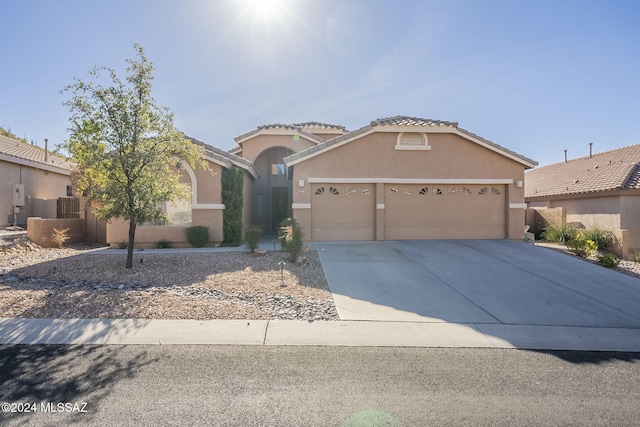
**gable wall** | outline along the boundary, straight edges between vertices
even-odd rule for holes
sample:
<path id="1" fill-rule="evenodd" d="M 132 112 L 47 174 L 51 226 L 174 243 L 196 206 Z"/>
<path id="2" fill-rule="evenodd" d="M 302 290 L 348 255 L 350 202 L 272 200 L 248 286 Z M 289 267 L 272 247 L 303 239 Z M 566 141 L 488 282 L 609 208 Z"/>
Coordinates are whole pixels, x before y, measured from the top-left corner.
<path id="1" fill-rule="evenodd" d="M 394 150 L 398 133 L 383 133 L 379 132 L 368 135 L 309 159 L 294 166 L 294 186 L 300 190 L 297 186 L 298 180 L 305 180 L 305 192 L 294 191 L 294 202 L 307 204 L 310 200 L 307 178 L 330 177 L 353 178 L 395 178 L 418 179 L 422 178 L 449 179 L 487 179 L 500 178 L 518 180 L 524 180 L 524 167 L 516 162 L 456 135 L 446 134 L 430 134 L 428 138 L 432 150 L 422 151 L 402 151 Z M 511 202 L 524 203 L 524 190 L 511 185 L 509 191 Z"/>
<path id="2" fill-rule="evenodd" d="M 294 140 L 293 135 L 258 135 L 242 143 L 242 157 L 253 162 L 256 160 L 260 153 L 270 148 L 277 147 L 285 147 L 297 152 L 316 145 L 316 144 L 301 136 L 298 140 Z"/>
<path id="3" fill-rule="evenodd" d="M 308 178 L 368 178 L 377 180 L 376 195 L 376 210 L 376 234 L 379 238 L 384 220 L 384 197 L 381 190 L 385 181 L 391 179 L 464 179 L 468 180 L 481 179 L 506 179 L 516 181 L 524 181 L 524 166 L 519 163 L 463 138 L 457 135 L 440 133 L 427 135 L 431 150 L 419 151 L 395 150 L 398 133 L 375 132 L 294 165 L 293 190 L 294 215 L 298 219 L 304 229 L 311 227 L 311 210 L 307 206 L 312 201 L 312 186 Z M 509 203 L 524 205 L 524 188 L 511 184 L 504 185 L 506 210 L 506 237 L 510 239 L 522 239 L 524 228 L 524 207 L 508 208 Z"/>

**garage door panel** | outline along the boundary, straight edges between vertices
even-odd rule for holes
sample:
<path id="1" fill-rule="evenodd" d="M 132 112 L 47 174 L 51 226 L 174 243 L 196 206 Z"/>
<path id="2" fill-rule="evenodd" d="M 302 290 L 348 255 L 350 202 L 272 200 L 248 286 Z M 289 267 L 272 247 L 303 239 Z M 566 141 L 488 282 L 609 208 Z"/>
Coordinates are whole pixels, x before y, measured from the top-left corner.
<path id="1" fill-rule="evenodd" d="M 374 240 L 375 224 L 375 193 L 373 185 L 325 184 L 316 184 L 312 186 L 311 221 L 312 225 L 311 236 L 312 240 L 317 241 L 348 240 Z"/>
<path id="2" fill-rule="evenodd" d="M 389 185 L 385 186 L 385 239 L 390 240 L 423 239 L 488 238 L 505 238 L 505 209 L 504 190 L 502 186 L 473 185 L 436 185 L 403 186 Z"/>

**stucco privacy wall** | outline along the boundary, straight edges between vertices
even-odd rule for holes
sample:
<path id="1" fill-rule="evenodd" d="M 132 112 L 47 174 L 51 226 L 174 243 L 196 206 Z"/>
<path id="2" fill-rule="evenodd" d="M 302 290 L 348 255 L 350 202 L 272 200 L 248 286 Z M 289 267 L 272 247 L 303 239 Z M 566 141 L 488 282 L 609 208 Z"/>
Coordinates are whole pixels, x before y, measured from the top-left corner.
<path id="1" fill-rule="evenodd" d="M 28 216 L 39 216 L 45 218 L 57 218 L 56 202 L 59 197 L 66 197 L 67 186 L 71 184 L 69 175 L 57 173 L 0 160 L 0 204 L 0 227 L 5 227 L 9 225 L 8 219 L 13 213 L 13 184 L 23 184 L 25 192 L 25 206 L 21 208 L 17 220 L 17 224 L 26 225 Z"/>
<path id="2" fill-rule="evenodd" d="M 524 181 L 524 166 L 517 162 L 457 135 L 448 133 L 428 133 L 428 142 L 432 149 L 420 151 L 401 151 L 394 149 L 398 136 L 398 132 L 374 132 L 295 164 L 293 180 L 294 215 L 305 231 L 308 240 L 311 223 L 311 181 L 323 178 L 329 179 L 352 179 L 356 182 L 365 180 L 376 184 L 376 238 L 380 240 L 380 230 L 385 200 L 381 184 L 406 180 L 454 180 L 460 184 L 478 182 L 478 180 L 505 180 L 505 211 L 507 216 L 505 236 L 511 239 L 522 239 L 524 223 L 524 188 L 515 186 L 515 181 Z M 509 204 L 514 204 L 518 207 L 509 208 Z"/>
<path id="3" fill-rule="evenodd" d="M 622 245 L 628 248 L 630 254 L 640 250 L 640 194 L 628 194 L 622 195 L 612 195 L 597 197 L 590 193 L 589 197 L 566 199 L 555 198 L 546 202 L 551 207 L 564 207 L 566 214 L 566 223 L 581 223 L 585 228 L 597 226 L 617 232 L 619 230 L 629 230 L 623 235 L 627 237 L 627 241 L 622 241 Z"/>
<path id="4" fill-rule="evenodd" d="M 29 217 L 27 225 L 27 237 L 33 242 L 42 247 L 53 247 L 57 246 L 51 239 L 54 229 L 61 230 L 68 229 L 66 234 L 69 238 L 65 244 L 74 244 L 81 243 L 84 239 L 84 219 L 45 219 L 38 217 Z"/>
<path id="5" fill-rule="evenodd" d="M 640 252 L 640 194 L 630 195 L 621 196 L 620 204 L 622 216 L 621 225 L 621 229 L 626 229 L 629 233 L 629 243 L 628 245 L 630 253 Z"/>

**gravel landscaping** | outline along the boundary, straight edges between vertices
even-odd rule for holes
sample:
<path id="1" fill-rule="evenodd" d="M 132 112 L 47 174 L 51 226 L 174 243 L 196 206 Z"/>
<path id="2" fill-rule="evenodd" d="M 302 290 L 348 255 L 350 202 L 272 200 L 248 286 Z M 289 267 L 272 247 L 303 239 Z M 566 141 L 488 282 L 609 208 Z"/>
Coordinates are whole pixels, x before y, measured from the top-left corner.
<path id="1" fill-rule="evenodd" d="M 139 251 L 134 252 L 134 268 L 124 269 L 125 254 L 122 250 L 77 248 L 51 249 L 41 248 L 20 237 L 15 243 L 4 241 L 0 235 L 0 317 L 193 319 L 199 320 L 218 319 L 270 319 L 339 320 L 317 253 L 311 251 L 305 254 L 311 264 L 307 266 L 298 266 L 288 262 L 287 253 L 270 251 L 263 256 L 252 256 L 246 252 L 176 252 L 168 250 L 164 253 Z M 286 262 L 282 276 L 278 264 L 281 260 Z"/>
<path id="2" fill-rule="evenodd" d="M 203 252 L 175 251 L 135 251 L 133 269 L 124 269 L 125 252 L 113 249 L 80 247 L 59 249 L 46 249 L 35 245 L 19 234 L 13 235 L 0 231 L 0 318 L 13 317 L 40 318 L 104 318 L 189 319 L 201 320 L 218 319 L 266 319 L 339 320 L 317 253 L 311 251 L 305 254 L 311 265 L 299 266 L 288 262 L 287 253 L 270 251 L 263 256 L 252 256 L 246 252 L 207 251 Z M 640 263 L 623 260 L 615 270 L 640 278 Z M 282 275 L 278 264 L 282 261 L 286 263 Z M 566 248 L 548 245 L 554 249 L 566 251 Z"/>

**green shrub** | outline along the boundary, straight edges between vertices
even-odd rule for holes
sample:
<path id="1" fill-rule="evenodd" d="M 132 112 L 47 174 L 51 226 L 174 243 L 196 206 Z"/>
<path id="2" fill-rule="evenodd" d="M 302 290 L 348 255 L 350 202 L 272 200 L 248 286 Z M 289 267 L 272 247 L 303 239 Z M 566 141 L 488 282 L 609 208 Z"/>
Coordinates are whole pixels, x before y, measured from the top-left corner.
<path id="1" fill-rule="evenodd" d="M 291 262 L 296 262 L 300 253 L 304 247 L 304 243 L 302 235 L 302 229 L 294 218 L 287 218 L 281 222 L 279 229 L 279 234 L 278 236 L 281 242 L 282 249 L 289 253 Z"/>
<path id="2" fill-rule="evenodd" d="M 640 251 L 636 251 L 634 255 L 634 260 L 636 263 L 640 263 Z"/>
<path id="3" fill-rule="evenodd" d="M 155 243 L 155 248 L 160 249 L 170 248 L 171 247 L 171 243 L 167 240 L 166 239 L 162 239 Z"/>
<path id="4" fill-rule="evenodd" d="M 584 231 L 584 234 L 587 239 L 591 240 L 596 243 L 598 250 L 603 250 L 610 246 L 613 242 L 613 233 L 609 230 L 603 229 L 598 226 L 593 226 Z"/>
<path id="5" fill-rule="evenodd" d="M 620 258 L 619 260 L 615 255 L 607 253 L 602 253 L 597 255 L 597 259 L 598 263 L 608 268 L 614 268 L 618 266 L 620 262 Z"/>
<path id="6" fill-rule="evenodd" d="M 257 248 L 262 235 L 262 227 L 263 226 L 259 225 L 252 224 L 247 227 L 247 230 L 245 230 L 244 239 L 251 253 L 255 253 L 254 252 Z"/>
<path id="7" fill-rule="evenodd" d="M 574 238 L 570 240 L 567 244 L 569 251 L 581 257 L 585 258 L 590 256 L 596 251 L 597 247 L 596 243 L 591 240 L 587 239 L 582 233 L 578 233 Z"/>
<path id="8" fill-rule="evenodd" d="M 560 225 L 550 225 L 545 228 L 543 234 L 543 238 L 549 241 L 566 243 L 572 240 L 578 234 L 578 230 L 574 227 L 565 223 Z"/>
<path id="9" fill-rule="evenodd" d="M 127 243 L 123 240 L 117 244 L 118 249 L 127 249 L 128 247 L 128 243 Z"/>
<path id="10" fill-rule="evenodd" d="M 209 234 L 208 227 L 202 226 L 194 226 L 186 228 L 184 231 L 187 240 L 192 246 L 197 247 L 203 247 L 207 243 L 209 238 Z"/>
<path id="11" fill-rule="evenodd" d="M 242 169 L 235 166 L 230 166 L 232 167 L 223 169 L 221 178 L 222 190 L 222 202 L 225 206 L 223 213 L 223 224 L 224 246 L 236 246 L 240 245 L 242 238 L 242 218 L 244 173 Z"/>

